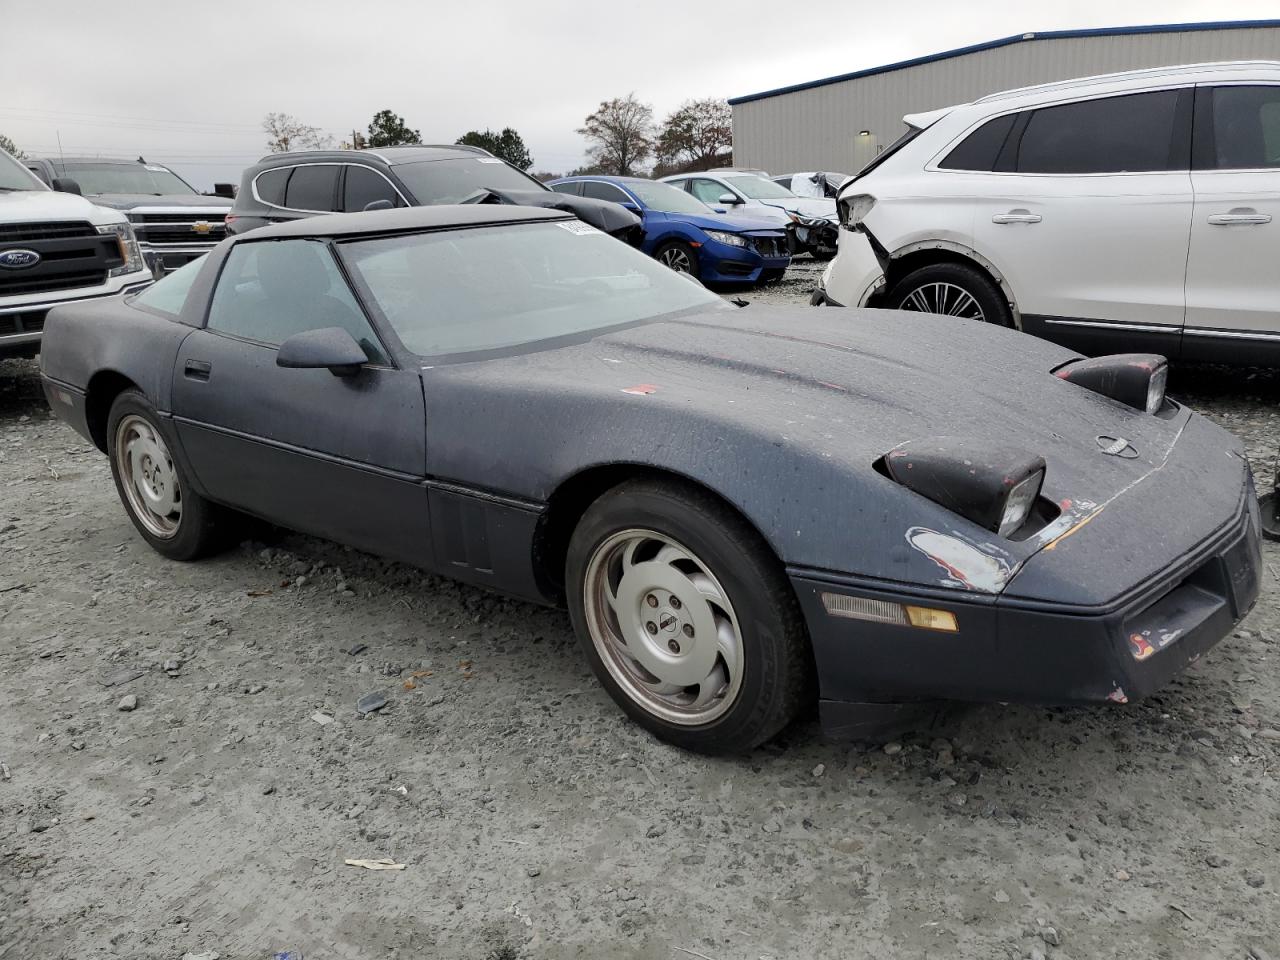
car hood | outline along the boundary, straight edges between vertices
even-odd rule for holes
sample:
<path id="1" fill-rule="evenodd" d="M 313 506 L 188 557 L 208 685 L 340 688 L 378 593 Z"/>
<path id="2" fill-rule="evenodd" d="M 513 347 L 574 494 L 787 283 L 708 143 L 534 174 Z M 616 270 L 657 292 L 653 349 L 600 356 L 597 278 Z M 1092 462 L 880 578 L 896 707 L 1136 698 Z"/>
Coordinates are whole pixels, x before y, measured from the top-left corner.
<path id="1" fill-rule="evenodd" d="M 96 225 L 121 222 L 124 218 L 119 214 L 92 203 L 88 200 L 76 195 L 44 190 L 0 191 L 0 223 L 29 221 L 68 220 L 88 221 Z"/>
<path id="2" fill-rule="evenodd" d="M 710 229 L 737 233 L 763 231 L 774 233 L 780 232 L 780 224 L 762 219 L 755 221 L 721 215 L 710 214 L 706 215 L 685 213 L 675 213 L 656 211 L 650 211 L 651 216 L 654 212 L 669 221 L 689 224 L 704 230 Z"/>
<path id="3" fill-rule="evenodd" d="M 797 213 L 803 216 L 815 218 L 835 219 L 837 215 L 835 201 L 830 199 L 793 197 L 791 198 L 764 200 L 760 201 L 762 204 Z"/>
<path id="4" fill-rule="evenodd" d="M 132 210 L 136 208 L 149 206 L 167 208 L 182 207 L 203 208 L 229 211 L 233 204 L 232 200 L 221 197 L 185 194 L 173 195 L 133 194 L 93 194 L 87 196 L 96 204 L 122 210 Z"/>

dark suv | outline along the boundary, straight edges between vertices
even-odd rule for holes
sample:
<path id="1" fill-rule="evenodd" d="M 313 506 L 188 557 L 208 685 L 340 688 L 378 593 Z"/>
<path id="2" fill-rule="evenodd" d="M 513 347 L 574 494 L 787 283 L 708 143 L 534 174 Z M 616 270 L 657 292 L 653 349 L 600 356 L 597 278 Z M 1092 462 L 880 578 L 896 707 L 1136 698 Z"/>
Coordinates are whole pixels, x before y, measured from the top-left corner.
<path id="1" fill-rule="evenodd" d="M 581 220 L 637 246 L 643 237 L 640 218 L 616 203 L 556 193 L 529 175 L 484 150 L 474 147 L 413 145 L 361 150 L 312 151 L 270 154 L 244 172 L 235 204 L 226 220 L 228 233 L 240 234 L 265 225 L 333 212 L 358 212 L 404 206 L 479 203 L 502 203 L 553 208 L 575 213 Z"/>

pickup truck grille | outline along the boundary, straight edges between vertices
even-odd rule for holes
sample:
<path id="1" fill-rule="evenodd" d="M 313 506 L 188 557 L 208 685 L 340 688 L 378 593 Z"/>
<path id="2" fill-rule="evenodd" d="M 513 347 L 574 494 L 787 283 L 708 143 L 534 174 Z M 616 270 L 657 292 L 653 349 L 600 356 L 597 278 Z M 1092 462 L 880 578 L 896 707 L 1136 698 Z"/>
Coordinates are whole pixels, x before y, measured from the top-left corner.
<path id="1" fill-rule="evenodd" d="M 156 246 L 171 245 L 200 245 L 211 246 L 225 238 L 225 211 L 216 213 L 208 212 L 178 213 L 133 213 L 129 215 L 139 242 Z M 207 224 L 209 228 L 202 232 L 196 225 Z"/>
<path id="2" fill-rule="evenodd" d="M 0 336 L 39 332 L 43 331 L 46 310 L 41 309 L 27 312 L 0 314 Z"/>
<path id="3" fill-rule="evenodd" d="M 20 243 L 41 240 L 99 236 L 93 226 L 87 222 L 46 222 L 44 223 L 24 223 L 0 225 L 0 244 Z"/>
<path id="4" fill-rule="evenodd" d="M 0 296 L 13 296 L 98 286 L 106 282 L 107 276 L 107 269 L 84 269 L 50 275 L 16 275 L 0 274 Z"/>

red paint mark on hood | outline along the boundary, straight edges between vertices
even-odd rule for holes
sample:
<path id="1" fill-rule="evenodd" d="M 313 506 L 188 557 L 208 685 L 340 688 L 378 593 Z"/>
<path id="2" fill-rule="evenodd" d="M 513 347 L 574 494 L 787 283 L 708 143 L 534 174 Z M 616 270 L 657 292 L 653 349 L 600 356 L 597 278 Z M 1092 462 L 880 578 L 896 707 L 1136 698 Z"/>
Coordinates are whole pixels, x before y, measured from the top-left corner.
<path id="1" fill-rule="evenodd" d="M 656 385 L 649 384 L 639 384 L 637 385 L 622 389 L 623 393 L 635 395 L 647 395 L 655 393 L 657 389 Z"/>

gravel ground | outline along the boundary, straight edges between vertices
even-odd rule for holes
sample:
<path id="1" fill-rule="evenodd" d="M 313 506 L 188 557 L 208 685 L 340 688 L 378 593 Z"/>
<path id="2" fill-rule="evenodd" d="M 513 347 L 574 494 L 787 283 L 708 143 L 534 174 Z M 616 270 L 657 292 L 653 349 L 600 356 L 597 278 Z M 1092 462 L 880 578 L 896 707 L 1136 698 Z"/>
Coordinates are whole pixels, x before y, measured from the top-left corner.
<path id="1" fill-rule="evenodd" d="M 659 744 L 624 719 L 590 676 L 562 614 L 495 597 L 314 539 L 286 534 L 195 565 L 168 563 L 141 543 L 116 500 L 105 459 L 47 413 L 32 363 L 5 362 L 0 369 L 0 851 L 0 958 L 266 958 L 288 949 L 310 958 L 613 958 L 743 960 L 875 957 L 1280 958 L 1280 679 L 1280 548 L 1267 544 L 1264 595 L 1244 626 L 1159 697 L 1111 709 L 971 708 L 885 747 L 824 742 L 811 718 L 750 757 L 708 760 Z M 1244 437 L 1263 481 L 1280 438 L 1280 374 L 1179 368 L 1173 392 Z M 805 303 L 819 267 L 799 261 L 786 281 L 753 298 Z M 405 869 L 378 871 L 344 865 L 344 858 L 391 858 Z M 377 691 L 387 708 L 361 718 L 355 701 Z"/>

